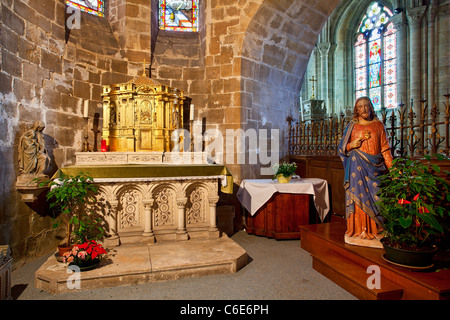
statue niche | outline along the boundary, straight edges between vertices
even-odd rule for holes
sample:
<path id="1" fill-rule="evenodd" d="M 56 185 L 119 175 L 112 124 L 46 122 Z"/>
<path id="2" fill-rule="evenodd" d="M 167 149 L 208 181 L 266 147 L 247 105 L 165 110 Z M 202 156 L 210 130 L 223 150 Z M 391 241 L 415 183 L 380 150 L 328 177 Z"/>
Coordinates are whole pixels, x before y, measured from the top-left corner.
<path id="1" fill-rule="evenodd" d="M 163 85 L 143 74 L 128 82 L 103 86 L 103 112 L 105 116 L 102 135 L 107 144 L 110 151 L 132 152 L 141 151 L 150 152 L 148 151 L 170 152 L 173 148 L 175 142 L 170 139 L 173 131 L 183 127 L 183 105 L 185 98 L 181 90 Z M 181 135 L 180 140 L 184 139 Z"/>

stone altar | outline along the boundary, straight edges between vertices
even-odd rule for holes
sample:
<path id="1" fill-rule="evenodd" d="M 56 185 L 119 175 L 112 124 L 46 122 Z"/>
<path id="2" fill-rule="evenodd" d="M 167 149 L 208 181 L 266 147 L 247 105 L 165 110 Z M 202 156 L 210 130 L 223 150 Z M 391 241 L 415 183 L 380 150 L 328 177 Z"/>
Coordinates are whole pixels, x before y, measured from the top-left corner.
<path id="1" fill-rule="evenodd" d="M 107 224 L 108 237 L 104 241 L 105 247 L 112 247 L 127 243 L 153 243 L 159 240 L 169 240 L 208 239 L 220 237 L 216 219 L 216 205 L 219 199 L 219 182 L 222 192 L 232 193 L 233 187 L 232 176 L 224 165 L 202 164 L 156 164 L 152 165 L 138 164 L 93 166 L 77 165 L 60 169 L 52 178 L 56 179 L 62 175 L 74 175 L 80 172 L 88 173 L 99 187 L 98 202 L 96 211 L 102 215 Z"/>

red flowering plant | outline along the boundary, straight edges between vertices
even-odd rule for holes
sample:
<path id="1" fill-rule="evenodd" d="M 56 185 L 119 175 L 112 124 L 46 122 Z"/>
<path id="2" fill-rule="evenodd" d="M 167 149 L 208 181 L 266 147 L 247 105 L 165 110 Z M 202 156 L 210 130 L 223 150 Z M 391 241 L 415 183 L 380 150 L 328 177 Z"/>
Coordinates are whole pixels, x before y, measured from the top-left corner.
<path id="1" fill-rule="evenodd" d="M 102 245 L 93 240 L 89 240 L 81 244 L 77 244 L 73 246 L 72 250 L 63 254 L 63 263 L 69 263 L 69 265 L 76 265 L 80 267 L 85 267 L 94 264 L 98 263 L 102 257 L 102 255 L 107 253 L 105 249 L 102 246 Z"/>
<path id="2" fill-rule="evenodd" d="M 378 199 L 376 203 L 379 213 L 384 219 L 383 226 L 386 239 L 389 245 L 400 248 L 411 249 L 425 247 L 433 247 L 438 241 L 450 228 L 448 224 L 449 212 L 448 204 L 450 200 L 449 185 L 440 175 L 440 167 L 430 162 L 431 157 L 426 156 L 424 161 L 414 160 L 410 158 L 398 158 L 394 160 L 389 172 L 378 180 L 380 189 L 377 195 Z M 438 160 L 447 160 L 439 155 Z"/>

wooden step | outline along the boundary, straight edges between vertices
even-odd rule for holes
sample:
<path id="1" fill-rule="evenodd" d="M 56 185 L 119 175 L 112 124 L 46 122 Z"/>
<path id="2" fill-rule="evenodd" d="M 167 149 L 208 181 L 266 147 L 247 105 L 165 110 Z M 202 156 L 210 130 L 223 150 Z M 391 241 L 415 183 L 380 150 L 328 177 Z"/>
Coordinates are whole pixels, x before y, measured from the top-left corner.
<path id="1" fill-rule="evenodd" d="M 346 222 L 338 222 L 308 225 L 300 226 L 301 234 L 301 248 L 309 252 L 314 257 L 315 270 L 324 269 L 322 273 L 328 272 L 330 278 L 337 283 L 349 283 L 350 280 L 357 284 L 359 278 L 366 280 L 360 281 L 358 287 L 361 288 L 361 283 L 366 287 L 365 283 L 370 274 L 366 274 L 367 267 L 371 265 L 380 267 L 382 285 L 394 285 L 403 290 L 401 300 L 450 300 L 450 260 L 444 256 L 435 258 L 435 264 L 431 269 L 423 270 L 417 270 L 409 268 L 404 268 L 390 263 L 383 258 L 384 249 L 369 248 L 346 244 L 344 238 Z M 352 269 L 360 270 L 356 280 L 352 280 L 353 274 Z M 344 259 L 345 263 L 336 258 L 336 256 Z M 359 297 L 365 298 L 367 296 L 354 294 Z M 343 270 L 341 264 L 347 264 Z M 387 295 L 381 298 L 387 299 Z M 355 283 L 350 285 L 354 287 Z M 345 279 L 338 279 L 340 277 Z"/>
<path id="2" fill-rule="evenodd" d="M 366 268 L 343 256 L 331 251 L 312 255 L 313 261 L 313 268 L 358 298 L 366 300 L 398 300 L 402 299 L 403 289 L 391 283 L 380 275 L 380 289 L 375 288 L 371 289 L 368 287 L 367 282 L 372 273 L 367 273 L 367 268 Z"/>

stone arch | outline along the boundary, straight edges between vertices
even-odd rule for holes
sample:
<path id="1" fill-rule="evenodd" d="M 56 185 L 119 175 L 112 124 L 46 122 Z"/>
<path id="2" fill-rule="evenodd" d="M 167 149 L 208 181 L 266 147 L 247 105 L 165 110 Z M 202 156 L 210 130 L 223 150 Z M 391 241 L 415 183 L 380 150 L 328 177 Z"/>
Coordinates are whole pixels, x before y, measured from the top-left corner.
<path id="1" fill-rule="evenodd" d="M 330 14 L 338 4 L 339 0 L 328 1 L 322 0 L 311 3 L 301 0 L 281 1 L 265 0 L 260 5 L 248 23 L 242 43 L 241 58 L 240 92 L 241 112 L 241 129 L 279 129 L 280 149 L 280 158 L 287 156 L 287 139 L 285 135 L 287 127 L 286 118 L 290 115 L 297 115 L 299 106 L 299 94 L 306 68 L 320 30 Z M 241 180 L 253 174 L 243 165 L 241 169 Z"/>
<path id="2" fill-rule="evenodd" d="M 213 190 L 211 183 L 207 183 L 202 181 L 195 181 L 195 182 L 187 184 L 184 188 L 187 200 L 186 205 L 186 209 L 185 213 L 186 217 L 186 225 L 205 224 L 209 224 L 210 219 L 209 200 L 209 195 L 217 195 L 217 190 Z"/>
<path id="3" fill-rule="evenodd" d="M 298 109 L 298 95 L 310 55 L 323 25 L 340 1 L 320 1 L 312 5 L 301 0 L 285 1 L 278 1 L 266 0 L 261 5 L 249 23 L 242 44 L 241 78 L 242 104 L 244 122 L 254 121 L 264 123 L 263 119 L 254 114 L 256 108 L 268 113 L 267 121 L 280 118 L 278 112 L 282 111 L 285 115 Z"/>
<path id="4" fill-rule="evenodd" d="M 182 195 L 181 191 L 179 187 L 171 183 L 166 183 L 162 182 L 151 189 L 150 193 L 153 200 L 153 203 L 151 208 L 152 214 L 153 219 L 152 224 L 155 230 L 162 228 L 173 228 L 177 226 L 177 199 Z"/>
<path id="5" fill-rule="evenodd" d="M 143 208 L 144 192 L 140 186 L 132 183 L 127 183 L 116 190 L 117 208 L 117 224 L 118 230 L 141 230 L 143 227 L 143 212 L 144 212 Z"/>

